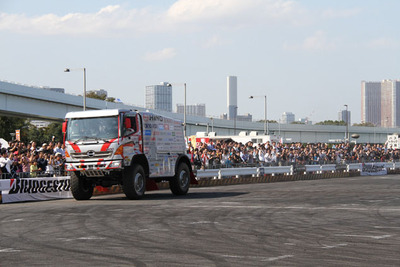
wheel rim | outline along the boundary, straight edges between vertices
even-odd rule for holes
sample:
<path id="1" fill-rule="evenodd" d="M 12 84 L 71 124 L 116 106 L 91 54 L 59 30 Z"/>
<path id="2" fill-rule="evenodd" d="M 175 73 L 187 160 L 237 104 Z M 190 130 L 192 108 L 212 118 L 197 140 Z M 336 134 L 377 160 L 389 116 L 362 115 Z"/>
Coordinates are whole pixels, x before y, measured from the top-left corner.
<path id="1" fill-rule="evenodd" d="M 134 183 L 135 191 L 137 192 L 141 192 L 143 190 L 144 184 L 144 177 L 139 173 L 137 173 L 134 178 Z"/>
<path id="2" fill-rule="evenodd" d="M 181 170 L 179 177 L 179 181 L 181 188 L 185 188 L 187 186 L 189 179 L 188 173 L 187 172 L 183 170 L 182 172 Z"/>

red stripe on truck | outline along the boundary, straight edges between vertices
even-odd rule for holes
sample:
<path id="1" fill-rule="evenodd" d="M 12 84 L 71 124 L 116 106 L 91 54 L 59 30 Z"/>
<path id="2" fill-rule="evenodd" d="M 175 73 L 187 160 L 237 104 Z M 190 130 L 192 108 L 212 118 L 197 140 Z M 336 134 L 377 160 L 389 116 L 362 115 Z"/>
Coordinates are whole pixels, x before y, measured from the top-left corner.
<path id="1" fill-rule="evenodd" d="M 106 141 L 101 148 L 101 150 L 102 152 L 107 150 L 111 144 L 112 143 L 117 139 L 113 139 L 109 141 Z"/>

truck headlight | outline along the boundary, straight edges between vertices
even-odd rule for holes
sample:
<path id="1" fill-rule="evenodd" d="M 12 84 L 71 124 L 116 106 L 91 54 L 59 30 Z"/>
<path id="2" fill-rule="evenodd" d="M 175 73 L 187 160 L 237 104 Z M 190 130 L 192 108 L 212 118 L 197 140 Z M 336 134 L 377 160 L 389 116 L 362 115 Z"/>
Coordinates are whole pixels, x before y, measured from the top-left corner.
<path id="1" fill-rule="evenodd" d="M 108 165 L 107 169 L 112 168 L 120 168 L 121 166 L 121 161 L 114 161 L 112 162 Z"/>

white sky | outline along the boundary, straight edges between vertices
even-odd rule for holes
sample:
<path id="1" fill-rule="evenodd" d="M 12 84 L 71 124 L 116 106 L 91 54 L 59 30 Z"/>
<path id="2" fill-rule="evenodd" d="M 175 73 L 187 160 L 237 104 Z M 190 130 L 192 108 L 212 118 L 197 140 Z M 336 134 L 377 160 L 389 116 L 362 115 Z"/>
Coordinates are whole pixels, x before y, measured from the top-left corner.
<path id="1" fill-rule="evenodd" d="M 283 112 L 293 112 L 297 119 L 308 117 L 314 122 L 338 119 L 338 113 L 347 103 L 352 114 L 352 123 L 361 121 L 361 80 L 378 81 L 385 79 L 398 79 L 400 67 L 400 32 L 398 15 L 400 0 L 300 0 L 296 1 L 276 0 L 107 0 L 0 0 L 0 79 L 32 85 L 65 88 L 67 93 L 81 94 L 83 86 L 83 72 L 63 73 L 64 68 L 87 68 L 87 90 L 105 88 L 110 95 L 130 104 L 144 106 L 145 86 L 166 81 L 177 84 L 173 89 L 174 110 L 176 103 L 183 103 L 183 83 L 187 83 L 187 104 L 205 103 L 207 115 L 216 117 L 227 111 L 226 78 L 230 74 L 238 77 L 238 114 L 251 113 L 255 120 L 264 118 L 264 103 L 262 98 L 248 99 L 249 95 L 268 95 L 268 119 L 278 120 Z"/>

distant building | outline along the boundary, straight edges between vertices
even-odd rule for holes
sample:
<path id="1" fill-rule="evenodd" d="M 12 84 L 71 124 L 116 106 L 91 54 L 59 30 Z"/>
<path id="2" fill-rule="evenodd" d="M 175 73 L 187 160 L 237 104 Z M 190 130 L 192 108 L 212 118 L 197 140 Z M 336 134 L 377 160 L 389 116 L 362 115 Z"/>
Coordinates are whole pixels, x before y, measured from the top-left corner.
<path id="1" fill-rule="evenodd" d="M 284 112 L 282 115 L 281 119 L 281 123 L 284 124 L 289 124 L 295 121 L 295 115 L 291 112 Z"/>
<path id="2" fill-rule="evenodd" d="M 371 82 L 361 81 L 361 118 L 362 122 L 369 122 L 375 125 L 381 126 L 381 82 Z"/>
<path id="3" fill-rule="evenodd" d="M 378 126 L 389 127 L 396 127 L 400 126 L 400 80 L 384 80 L 380 82 L 371 82 L 361 81 L 361 120 L 366 123 L 368 122 Z"/>
<path id="4" fill-rule="evenodd" d="M 145 99 L 145 104 L 146 108 L 150 109 L 167 111 L 168 112 L 172 112 L 172 86 L 167 82 L 163 82 L 159 84 L 161 85 L 154 85 L 146 86 Z"/>
<path id="5" fill-rule="evenodd" d="M 343 121 L 349 125 L 351 125 L 351 111 L 345 110 L 343 110 L 338 113 L 338 119 L 339 121 Z"/>
<path id="6" fill-rule="evenodd" d="M 29 122 L 37 128 L 43 128 L 47 127 L 52 123 L 48 121 L 35 120 L 31 120 L 33 121 Z"/>
<path id="7" fill-rule="evenodd" d="M 45 89 L 56 92 L 61 93 L 65 93 L 65 89 L 63 88 L 45 88 Z"/>
<path id="8" fill-rule="evenodd" d="M 235 76 L 228 76 L 227 79 L 227 100 L 228 116 L 228 120 L 234 120 L 237 116 L 237 107 L 238 109 L 237 102 L 237 77 Z"/>
<path id="9" fill-rule="evenodd" d="M 224 113 L 220 115 L 220 119 L 227 120 L 228 118 L 228 114 L 226 113 Z"/>
<path id="10" fill-rule="evenodd" d="M 251 122 L 252 120 L 252 115 L 248 113 L 247 113 L 243 115 L 237 115 L 237 121 L 246 121 Z"/>
<path id="11" fill-rule="evenodd" d="M 308 125 L 312 125 L 312 121 L 310 120 L 308 119 L 310 118 L 301 118 L 297 120 L 299 121 L 297 122 Z"/>
<path id="12" fill-rule="evenodd" d="M 189 115 L 204 117 L 206 117 L 206 105 L 204 104 L 196 104 L 192 105 L 186 105 L 186 114 Z M 184 105 L 182 104 L 178 104 L 176 105 L 177 109 L 177 113 L 183 114 L 184 112 Z"/>

